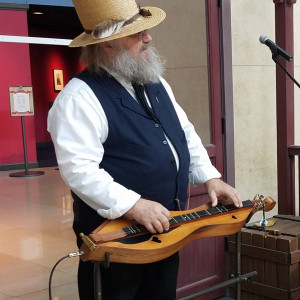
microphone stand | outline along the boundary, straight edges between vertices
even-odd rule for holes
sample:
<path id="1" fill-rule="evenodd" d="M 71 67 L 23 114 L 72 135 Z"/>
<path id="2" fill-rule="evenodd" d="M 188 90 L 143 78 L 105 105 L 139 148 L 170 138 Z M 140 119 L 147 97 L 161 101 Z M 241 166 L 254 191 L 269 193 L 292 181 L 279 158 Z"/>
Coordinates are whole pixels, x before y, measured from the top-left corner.
<path id="1" fill-rule="evenodd" d="M 272 52 L 272 57 L 273 61 L 281 67 L 284 71 L 293 81 L 300 89 L 300 85 L 296 80 L 286 69 L 280 62 L 278 59 L 277 54 L 276 52 Z"/>

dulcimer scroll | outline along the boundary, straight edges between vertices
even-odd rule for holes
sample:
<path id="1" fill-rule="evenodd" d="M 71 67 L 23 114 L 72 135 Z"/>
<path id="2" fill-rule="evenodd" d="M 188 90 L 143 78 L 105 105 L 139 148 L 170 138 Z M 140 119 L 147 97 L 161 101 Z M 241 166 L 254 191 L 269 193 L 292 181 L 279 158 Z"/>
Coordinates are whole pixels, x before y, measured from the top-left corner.
<path id="1" fill-rule="evenodd" d="M 134 264 L 155 262 L 163 259 L 175 253 L 192 241 L 201 238 L 206 237 L 230 235 L 238 232 L 246 222 L 257 211 L 261 210 L 270 211 L 277 203 L 270 197 L 243 201 L 243 207 L 237 209 L 233 204 L 213 206 L 209 203 L 190 210 L 180 211 L 171 211 L 169 223 L 171 228 L 166 232 L 159 234 L 152 234 L 147 231 L 145 227 L 139 224 L 131 222 L 123 218 L 105 222 L 87 236 L 81 235 L 84 242 L 80 250 L 84 253 L 80 258 L 84 261 L 106 261 L 106 257 L 109 256 L 109 262 L 130 263 Z"/>

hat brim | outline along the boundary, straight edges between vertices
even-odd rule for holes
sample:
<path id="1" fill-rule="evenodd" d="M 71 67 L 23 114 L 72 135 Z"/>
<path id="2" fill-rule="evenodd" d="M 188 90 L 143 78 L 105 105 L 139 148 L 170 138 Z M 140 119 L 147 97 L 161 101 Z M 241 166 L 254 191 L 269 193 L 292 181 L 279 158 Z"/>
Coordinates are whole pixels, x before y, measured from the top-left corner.
<path id="1" fill-rule="evenodd" d="M 150 11 L 152 15 L 144 17 L 141 15 L 134 21 L 128 25 L 124 27 L 117 33 L 105 38 L 99 38 L 101 39 L 94 38 L 91 34 L 83 33 L 76 37 L 69 45 L 69 47 L 80 47 L 89 45 L 99 43 L 116 39 L 128 36 L 139 32 L 145 30 L 149 29 L 157 25 L 163 21 L 166 17 L 166 13 L 162 9 L 155 7 L 142 7 L 145 9 Z"/>

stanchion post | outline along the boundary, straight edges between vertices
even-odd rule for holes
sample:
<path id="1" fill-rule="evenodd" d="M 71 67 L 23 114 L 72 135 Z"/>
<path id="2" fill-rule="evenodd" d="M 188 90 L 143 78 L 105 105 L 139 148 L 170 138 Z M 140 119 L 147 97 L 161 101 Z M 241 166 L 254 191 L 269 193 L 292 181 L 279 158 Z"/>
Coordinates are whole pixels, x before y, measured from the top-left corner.
<path id="1" fill-rule="evenodd" d="M 24 116 L 21 116 L 22 133 L 23 137 L 23 144 L 24 154 L 25 170 L 25 174 L 28 175 L 29 175 L 28 161 L 27 156 L 27 151 L 26 138 L 25 129 Z"/>

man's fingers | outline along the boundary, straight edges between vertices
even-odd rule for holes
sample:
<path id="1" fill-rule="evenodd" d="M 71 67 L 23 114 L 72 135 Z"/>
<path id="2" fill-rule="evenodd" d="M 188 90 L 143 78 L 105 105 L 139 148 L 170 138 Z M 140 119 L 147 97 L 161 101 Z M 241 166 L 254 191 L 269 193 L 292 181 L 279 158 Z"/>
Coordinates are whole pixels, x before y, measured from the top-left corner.
<path id="1" fill-rule="evenodd" d="M 209 195 L 211 200 L 212 206 L 213 207 L 217 206 L 218 202 L 218 200 L 216 195 L 214 192 Z"/>
<path id="2" fill-rule="evenodd" d="M 169 219 L 170 213 L 168 209 L 167 209 L 159 203 L 146 199 L 140 198 L 134 205 L 131 209 L 126 212 L 124 216 L 130 220 L 135 220 L 139 223 L 145 226 L 146 229 L 153 234 L 157 233 L 161 233 L 165 231 L 169 230 Z"/>
<path id="3" fill-rule="evenodd" d="M 148 232 L 149 232 L 153 234 L 155 234 L 157 231 L 153 226 L 151 223 L 148 223 L 144 225 Z"/>
<path id="4" fill-rule="evenodd" d="M 168 220 L 170 216 L 170 211 L 163 207 L 163 210 L 161 212 Z"/>
<path id="5" fill-rule="evenodd" d="M 240 194 L 239 193 L 237 190 L 233 190 L 233 192 L 229 194 L 228 193 L 228 198 L 230 198 L 233 203 L 236 207 L 241 207 L 243 206 Z"/>
<path id="6" fill-rule="evenodd" d="M 160 220 L 156 219 L 149 223 L 148 223 L 144 225 L 148 231 L 154 234 L 157 233 L 163 233 L 165 231 L 169 230 L 169 222 L 161 222 Z"/>
<path id="7" fill-rule="evenodd" d="M 163 219 L 160 219 L 161 224 L 163 228 L 163 231 L 168 231 L 170 226 L 169 219 L 164 216 Z"/>
<path id="8" fill-rule="evenodd" d="M 218 201 L 218 197 L 226 197 L 237 207 L 242 207 L 242 202 L 241 197 L 238 191 L 239 190 L 237 190 L 226 183 L 219 179 L 211 179 L 204 183 L 206 187 L 212 203 L 213 208 L 217 205 Z"/>

